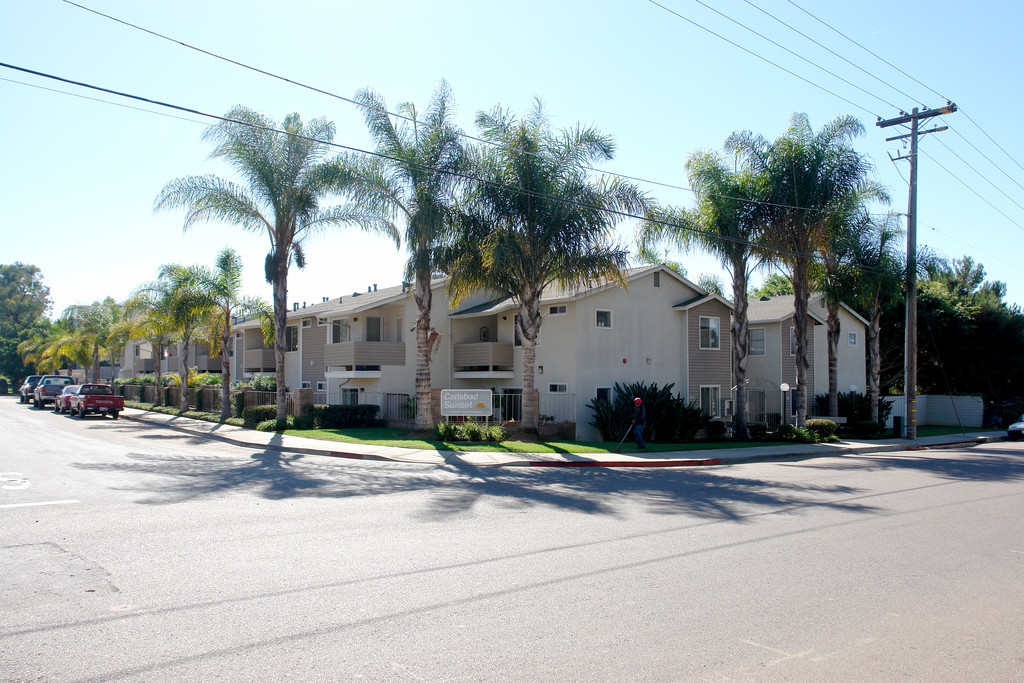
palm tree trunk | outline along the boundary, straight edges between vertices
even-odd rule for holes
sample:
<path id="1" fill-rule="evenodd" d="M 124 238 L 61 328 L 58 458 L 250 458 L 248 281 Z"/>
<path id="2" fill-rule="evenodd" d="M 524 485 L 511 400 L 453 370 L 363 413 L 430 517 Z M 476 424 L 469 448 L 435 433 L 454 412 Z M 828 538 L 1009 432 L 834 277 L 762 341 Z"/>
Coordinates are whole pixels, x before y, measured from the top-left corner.
<path id="1" fill-rule="evenodd" d="M 163 406 L 163 401 L 162 370 L 161 371 L 163 357 L 165 348 L 164 342 L 161 338 L 156 344 L 158 353 L 155 362 L 155 389 L 154 406 Z"/>
<path id="2" fill-rule="evenodd" d="M 431 327 L 430 317 L 432 301 L 430 273 L 426 271 L 416 273 L 413 295 L 415 304 L 417 308 L 416 329 L 417 356 L 415 381 L 416 399 L 416 411 L 414 429 L 418 431 L 426 431 L 432 429 L 431 400 L 431 373 L 430 366 L 432 341 L 430 337 Z"/>
<path id="3" fill-rule="evenodd" d="M 869 360 L 869 387 L 871 407 L 871 420 L 879 423 L 879 402 L 881 361 L 880 342 L 880 328 L 881 306 L 877 295 L 873 303 L 871 316 L 867 332 L 867 337 Z"/>
<path id="4" fill-rule="evenodd" d="M 793 274 L 794 296 L 794 329 L 796 352 L 795 356 L 797 411 L 797 426 L 802 428 L 806 426 L 807 409 L 806 404 L 807 387 L 806 382 L 808 365 L 807 354 L 807 311 L 809 296 L 809 262 L 800 257 L 794 265 Z"/>
<path id="5" fill-rule="evenodd" d="M 92 383 L 99 383 L 99 348 L 98 344 L 94 344 L 92 351 L 91 368 Z"/>
<path id="6" fill-rule="evenodd" d="M 189 370 L 188 364 L 189 358 L 190 334 L 187 330 L 183 335 L 182 346 L 180 357 L 181 366 L 179 372 L 181 382 L 179 402 L 180 411 L 187 411 L 189 407 L 188 394 Z"/>
<path id="7" fill-rule="evenodd" d="M 231 379 L 229 347 L 231 333 L 230 316 L 230 309 L 225 309 L 225 317 L 224 324 L 221 335 L 222 375 L 221 383 L 222 397 L 222 403 L 220 415 L 221 422 L 231 417 L 230 389 L 231 383 Z"/>
<path id="8" fill-rule="evenodd" d="M 285 343 L 287 320 L 287 262 L 283 254 L 287 254 L 286 250 L 279 249 L 273 286 L 274 320 L 275 337 L 274 344 L 276 379 L 276 392 L 277 422 L 284 422 L 287 418 L 286 392 L 285 379 Z"/>
<path id="9" fill-rule="evenodd" d="M 829 403 L 829 416 L 838 418 L 838 348 L 840 333 L 840 325 L 838 301 L 831 298 L 826 298 L 826 304 L 828 313 L 827 322 L 828 379 Z"/>
<path id="10" fill-rule="evenodd" d="M 746 370 L 749 356 L 747 279 L 745 263 L 733 263 L 733 292 L 734 310 L 732 336 L 736 390 L 736 405 L 734 418 L 735 426 L 735 439 L 749 439 L 747 413 Z"/>
<path id="11" fill-rule="evenodd" d="M 538 410 L 534 389 L 535 378 L 536 344 L 542 321 L 540 313 L 540 300 L 542 289 L 542 285 L 530 287 L 530 292 L 527 299 L 521 303 L 519 318 L 521 330 L 523 355 L 523 422 L 525 429 L 536 433 L 538 427 Z"/>

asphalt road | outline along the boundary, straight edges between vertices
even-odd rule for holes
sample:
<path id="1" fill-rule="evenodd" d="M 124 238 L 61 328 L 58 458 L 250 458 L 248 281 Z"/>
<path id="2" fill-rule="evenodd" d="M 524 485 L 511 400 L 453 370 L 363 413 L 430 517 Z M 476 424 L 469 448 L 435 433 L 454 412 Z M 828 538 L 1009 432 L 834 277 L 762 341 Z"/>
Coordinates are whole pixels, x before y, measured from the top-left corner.
<path id="1" fill-rule="evenodd" d="M 638 469 L 458 468 L 298 456 L 233 447 L 126 420 L 61 417 L 24 406 L 0 398 L 0 679 L 7 681 L 351 680 L 420 681 L 1024 680 L 1024 443 L 708 468 Z"/>

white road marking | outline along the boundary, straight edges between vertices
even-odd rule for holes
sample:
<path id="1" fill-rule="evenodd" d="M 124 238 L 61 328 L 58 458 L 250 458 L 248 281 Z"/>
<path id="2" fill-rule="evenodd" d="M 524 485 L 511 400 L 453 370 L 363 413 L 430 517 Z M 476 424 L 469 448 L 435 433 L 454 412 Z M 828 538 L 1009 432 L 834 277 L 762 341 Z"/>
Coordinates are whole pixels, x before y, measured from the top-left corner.
<path id="1" fill-rule="evenodd" d="M 27 507 L 72 504 L 81 503 L 81 501 L 76 499 L 70 499 L 66 500 L 50 501 L 29 503 L 7 504 L 0 504 L 0 509 L 18 508 Z"/>

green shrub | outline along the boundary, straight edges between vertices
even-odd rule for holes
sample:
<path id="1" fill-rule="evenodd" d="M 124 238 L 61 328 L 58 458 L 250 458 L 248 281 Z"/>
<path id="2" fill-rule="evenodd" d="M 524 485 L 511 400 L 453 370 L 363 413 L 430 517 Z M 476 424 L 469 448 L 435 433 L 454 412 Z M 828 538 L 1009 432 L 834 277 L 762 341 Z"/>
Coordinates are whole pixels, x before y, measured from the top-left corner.
<path id="1" fill-rule="evenodd" d="M 714 420 L 707 423 L 706 432 L 710 440 L 721 440 L 725 435 L 727 431 L 727 426 L 723 421 Z"/>
<path id="2" fill-rule="evenodd" d="M 245 427 L 255 429 L 261 423 L 267 420 L 276 420 L 277 416 L 277 407 L 274 405 L 263 405 L 259 406 L 251 406 L 244 408 L 241 414 Z"/>
<path id="3" fill-rule="evenodd" d="M 435 425 L 433 431 L 433 435 L 436 440 L 443 441 L 453 441 L 457 439 L 457 431 L 454 424 L 446 422 L 442 422 Z"/>
<path id="4" fill-rule="evenodd" d="M 647 441 L 671 442 L 692 440 L 696 434 L 710 419 L 696 407 L 696 400 L 689 403 L 677 394 L 672 394 L 673 383 L 660 388 L 656 384 L 646 385 L 640 381 L 626 385 L 614 384 L 612 402 L 593 399 L 588 405 L 595 415 L 589 424 L 598 429 L 603 441 L 619 441 L 632 421 L 634 413 L 634 397 L 641 397 L 646 407 L 647 422 L 644 436 Z"/>
<path id="5" fill-rule="evenodd" d="M 257 375 L 248 382 L 248 386 L 257 391 L 272 392 L 277 392 L 276 377 L 269 375 Z"/>
<path id="6" fill-rule="evenodd" d="M 760 422 L 748 423 L 748 432 L 751 439 L 758 440 L 763 440 L 767 437 L 768 431 L 768 427 L 766 423 Z"/>
<path id="7" fill-rule="evenodd" d="M 373 427 L 376 423 L 376 417 L 380 407 L 375 404 L 355 405 L 321 405 L 311 405 L 308 416 L 313 422 L 316 429 L 339 429 L 355 427 Z"/>
<path id="8" fill-rule="evenodd" d="M 309 417 L 298 416 L 293 418 L 293 427 L 297 430 L 309 430 L 315 428 L 315 422 Z"/>
<path id="9" fill-rule="evenodd" d="M 458 428 L 458 432 L 462 440 L 473 442 L 478 442 L 483 440 L 483 428 L 479 423 L 470 421 L 461 424 Z"/>
<path id="10" fill-rule="evenodd" d="M 783 441 L 792 440 L 796 429 L 795 425 L 785 423 L 779 425 L 773 434 L 773 439 Z"/>
<path id="11" fill-rule="evenodd" d="M 836 434 L 838 427 L 836 423 L 831 420 L 817 418 L 819 419 L 808 419 L 806 422 L 806 428 L 817 436 L 819 440 L 824 440 Z"/>
<path id="12" fill-rule="evenodd" d="M 492 424 L 487 427 L 485 431 L 485 440 L 494 443 L 499 443 L 503 441 L 507 438 L 507 431 L 503 425 L 499 424 Z"/>
<path id="13" fill-rule="evenodd" d="M 231 394 L 231 401 L 234 409 L 233 416 L 240 417 L 245 407 L 245 395 L 243 391 L 233 391 Z"/>
<path id="14" fill-rule="evenodd" d="M 291 417 L 281 421 L 279 421 L 275 418 L 261 421 L 256 425 L 255 430 L 263 432 L 276 432 L 294 428 L 294 421 Z"/>
<path id="15" fill-rule="evenodd" d="M 870 420 L 871 402 L 870 395 L 853 392 L 839 392 L 837 396 L 838 400 L 838 416 L 846 418 L 848 425 L 857 422 Z M 829 394 L 817 394 L 815 398 L 815 409 L 818 415 L 827 415 L 829 411 Z M 892 410 L 894 404 L 879 399 L 879 420 L 885 423 Z"/>

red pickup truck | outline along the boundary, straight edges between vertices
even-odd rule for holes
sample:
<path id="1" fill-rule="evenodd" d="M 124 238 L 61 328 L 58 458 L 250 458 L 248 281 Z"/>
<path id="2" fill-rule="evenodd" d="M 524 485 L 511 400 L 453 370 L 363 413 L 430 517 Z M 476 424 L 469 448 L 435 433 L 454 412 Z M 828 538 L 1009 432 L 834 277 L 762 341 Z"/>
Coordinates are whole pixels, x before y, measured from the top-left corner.
<path id="1" fill-rule="evenodd" d="M 97 413 L 103 415 L 110 415 L 113 419 L 117 419 L 120 413 L 124 408 L 124 401 L 123 397 L 115 395 L 110 385 L 96 384 L 82 384 L 75 393 L 70 395 L 68 402 L 69 412 L 82 418 L 91 413 Z"/>

